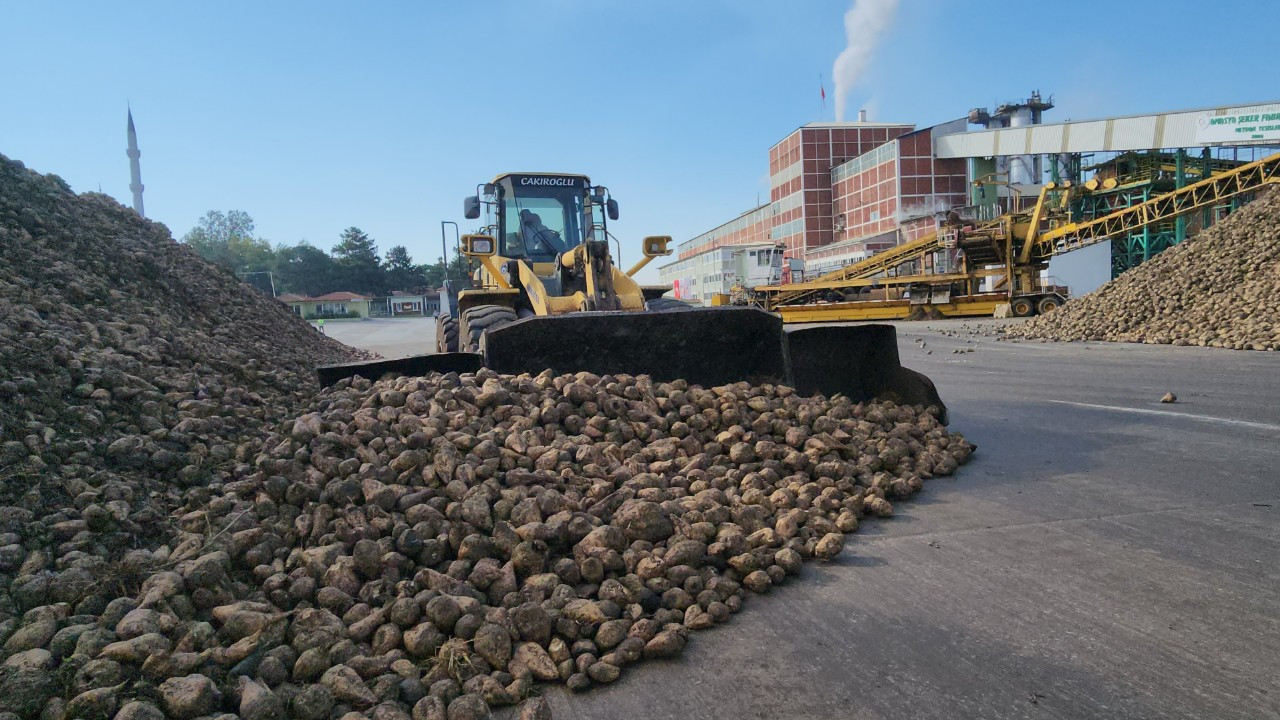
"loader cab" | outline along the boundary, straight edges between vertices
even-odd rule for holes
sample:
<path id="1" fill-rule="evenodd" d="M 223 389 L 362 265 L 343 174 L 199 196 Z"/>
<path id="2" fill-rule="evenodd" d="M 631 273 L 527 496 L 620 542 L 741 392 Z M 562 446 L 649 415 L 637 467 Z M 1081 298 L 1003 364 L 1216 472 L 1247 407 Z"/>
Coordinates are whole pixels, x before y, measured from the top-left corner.
<path id="1" fill-rule="evenodd" d="M 588 177 L 579 175 L 513 173 L 500 176 L 484 187 L 484 194 L 467 200 L 468 215 L 474 211 L 478 217 L 479 206 L 483 204 L 497 217 L 491 217 L 499 243 L 498 254 L 507 258 L 518 258 L 533 264 L 554 263 L 561 254 L 592 237 L 604 238 L 606 216 L 616 218 L 616 202 L 606 196 L 604 188 L 593 188 Z"/>

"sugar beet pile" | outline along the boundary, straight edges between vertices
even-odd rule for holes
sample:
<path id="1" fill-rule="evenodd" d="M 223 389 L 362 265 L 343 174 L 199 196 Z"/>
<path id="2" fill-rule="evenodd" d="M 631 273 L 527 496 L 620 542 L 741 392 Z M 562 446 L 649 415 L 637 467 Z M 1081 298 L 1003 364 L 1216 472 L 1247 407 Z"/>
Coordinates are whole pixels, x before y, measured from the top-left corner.
<path id="1" fill-rule="evenodd" d="M 973 447 L 921 408 L 796 395 L 787 387 L 743 383 L 710 389 L 625 376 L 502 376 L 492 373 L 346 381 L 318 394 L 306 384 L 311 362 L 343 353 L 288 316 L 281 319 L 235 282 L 184 295 L 174 276 L 201 265 L 165 237 L 128 252 L 141 222 L 106 197 L 73 197 L 55 184 L 5 163 L 0 194 L 6 302 L 23 308 L 87 270 L 66 251 L 61 277 L 13 272 L 12 239 L 36 246 L 57 217 L 71 235 L 77 225 L 100 226 L 140 268 L 161 249 L 184 260 L 150 270 L 149 290 L 116 287 L 114 313 L 69 324 L 102 344 L 87 354 L 71 336 L 42 353 L 66 346 L 65 377 L 29 358 L 9 367 L 9 397 L 28 397 L 56 380 L 61 386 L 5 416 L 11 480 L 43 497 L 12 493 L 3 512 L 4 597 L 0 601 L 0 718 L 356 718 L 458 720 L 489 717 L 489 706 L 519 703 L 541 682 L 564 682 L 575 691 L 613 681 L 632 662 L 679 655 L 690 632 L 728 621 L 750 593 L 762 593 L 800 571 L 803 560 L 833 558 L 864 515 L 891 515 L 892 504 L 966 461 Z M 185 359 L 145 375 L 161 361 L 134 356 L 140 338 L 161 339 Z M 29 332 L 65 309 L 55 304 L 5 322 L 5 332 Z M 90 296 L 65 300 L 82 314 L 103 292 L 100 279 L 79 281 Z M 29 212 L 10 200 L 10 184 L 48 204 Z M 548 718 L 546 703 L 536 698 L 523 706 L 522 718 Z M 213 309 L 239 308 L 233 333 Z M 100 418 L 101 438 L 79 418 L 92 409 Z M 154 453 L 167 449 L 179 459 L 159 464 Z M 225 405 L 254 407 L 245 417 Z M 110 448 L 127 437 L 128 454 Z"/>
<path id="2" fill-rule="evenodd" d="M 1280 193 L 1271 191 L 1190 240 L 1165 251 L 1125 273 L 1087 296 L 1068 302 L 1058 310 L 1007 330 L 1011 336 L 1065 340 L 1100 340 L 1264 350 L 1280 350 Z"/>
<path id="3" fill-rule="evenodd" d="M 319 335 L 275 301 L 245 288 L 237 280 L 173 241 L 165 227 L 147 222 L 103 194 L 73 195 L 59 178 L 37 174 L 0 155 L 0 504 L 0 571 L 9 573 L 21 567 L 41 579 L 33 585 L 4 584 L 12 600 L 25 604 L 24 592 L 67 599 L 111 573 L 106 562 L 131 547 L 166 534 L 168 509 L 181 501 L 181 492 L 232 466 L 239 441 L 268 422 L 279 422 L 318 390 L 311 374 L 315 363 L 353 357 L 353 350 Z"/>

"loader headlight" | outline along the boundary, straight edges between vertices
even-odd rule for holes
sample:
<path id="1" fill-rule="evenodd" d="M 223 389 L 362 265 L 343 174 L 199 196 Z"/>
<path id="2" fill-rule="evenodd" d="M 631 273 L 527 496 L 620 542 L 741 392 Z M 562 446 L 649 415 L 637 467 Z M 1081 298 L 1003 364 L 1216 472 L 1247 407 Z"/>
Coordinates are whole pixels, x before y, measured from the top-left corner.
<path id="1" fill-rule="evenodd" d="M 671 236 L 649 236 L 644 238 L 643 245 L 643 254 L 647 257 L 665 256 L 671 254 L 668 245 L 671 240 Z"/>
<path id="2" fill-rule="evenodd" d="M 490 256 L 495 254 L 495 242 L 493 237 L 488 235 L 475 234 L 463 235 L 462 242 L 463 253 L 469 256 Z"/>

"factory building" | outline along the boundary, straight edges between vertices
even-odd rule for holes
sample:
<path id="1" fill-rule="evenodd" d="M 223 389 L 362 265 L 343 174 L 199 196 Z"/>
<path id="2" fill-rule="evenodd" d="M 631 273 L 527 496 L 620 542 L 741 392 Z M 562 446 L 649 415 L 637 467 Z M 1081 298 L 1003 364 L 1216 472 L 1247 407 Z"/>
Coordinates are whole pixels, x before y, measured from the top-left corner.
<path id="1" fill-rule="evenodd" d="M 837 218 L 833 211 L 834 169 L 869 153 L 914 130 L 911 124 L 867 122 L 863 113 L 857 122 L 811 123 L 795 130 L 769 149 L 770 202 L 677 245 L 677 260 L 660 268 L 661 280 L 673 286 L 675 297 L 710 304 L 716 295 L 728 295 L 735 284 L 755 285 L 778 281 L 783 257 L 800 259 L 837 240 Z"/>
<path id="2" fill-rule="evenodd" d="M 813 123 L 799 127 L 769 149 L 770 201 L 677 246 L 677 259 L 659 268 L 662 281 L 673 285 L 675 297 L 705 304 L 728 301 L 733 288 L 802 281 L 864 260 L 877 253 L 933 234 L 948 217 L 980 222 L 1033 207 L 1045 182 L 1081 182 L 1092 177 L 1105 185 L 1074 211 L 1090 216 L 1142 202 L 1155 195 L 1258 158 L 1259 148 L 1280 144 L 1280 103 L 1221 107 L 1043 125 L 1043 112 L 1053 108 L 1053 101 L 1033 92 L 1027 99 L 999 104 L 992 110 L 978 108 L 953 121 L 918 129 L 910 124 L 868 122 L 863 112 L 857 122 Z M 1111 239 L 1111 274 L 1116 274 L 1179 242 L 1247 200 L 1244 195 L 1193 217 L 1184 217 Z M 911 261 L 898 274 L 953 272 L 961 258 L 950 244 L 945 249 Z M 1082 292 L 1100 284 L 1090 271 Z"/>
<path id="3" fill-rule="evenodd" d="M 780 281 L 784 265 L 804 266 L 806 274 L 847 264 L 934 230 L 936 213 L 967 202 L 967 163 L 963 159 L 939 160 L 933 154 L 933 135 L 965 131 L 965 119 L 918 130 L 912 124 L 868 122 L 862 112 L 857 122 L 811 123 L 795 130 L 769 149 L 770 202 L 677 245 L 677 259 L 660 268 L 661 281 L 672 285 L 677 298 L 709 304 L 719 295 L 728 296 L 735 285 L 752 286 Z"/>
<path id="4" fill-rule="evenodd" d="M 902 134 L 868 152 L 834 167 L 831 172 L 834 242 L 807 249 L 803 256 L 807 275 L 855 262 L 904 242 L 909 242 L 934 231 L 939 214 L 967 203 L 967 165 L 964 159 L 937 159 L 933 153 L 933 136 L 966 130 L 964 119 L 944 124 Z"/>
<path id="5" fill-rule="evenodd" d="M 772 204 L 764 204 L 745 213 L 722 225 L 679 244 L 677 248 L 677 259 L 660 270 L 663 281 L 672 285 L 676 297 L 710 304 L 716 294 L 727 294 L 735 282 L 766 284 L 779 279 L 772 273 L 774 244 L 771 239 L 772 219 Z M 780 253 L 776 262 L 780 267 L 781 257 Z M 759 265 L 761 256 L 767 259 Z"/>

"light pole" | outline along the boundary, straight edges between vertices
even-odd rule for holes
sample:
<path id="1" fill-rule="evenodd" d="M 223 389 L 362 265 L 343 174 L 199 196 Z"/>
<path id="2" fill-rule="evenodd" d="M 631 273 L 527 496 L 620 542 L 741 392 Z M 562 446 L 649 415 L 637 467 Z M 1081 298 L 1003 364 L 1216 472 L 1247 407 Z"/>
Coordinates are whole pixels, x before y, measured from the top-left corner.
<path id="1" fill-rule="evenodd" d="M 460 255 L 460 230 L 458 224 L 452 221 L 441 221 L 442 249 L 443 277 L 440 295 L 440 311 L 451 315 L 451 284 L 449 278 L 449 258 L 447 248 L 447 240 L 446 225 L 453 225 L 455 232 L 455 244 Z"/>
<path id="2" fill-rule="evenodd" d="M 277 293 L 274 284 L 273 274 L 272 271 L 249 271 L 247 272 L 238 273 L 242 281 L 249 275 L 267 274 L 268 276 L 271 287 L 271 294 L 273 298 L 277 296 Z"/>

